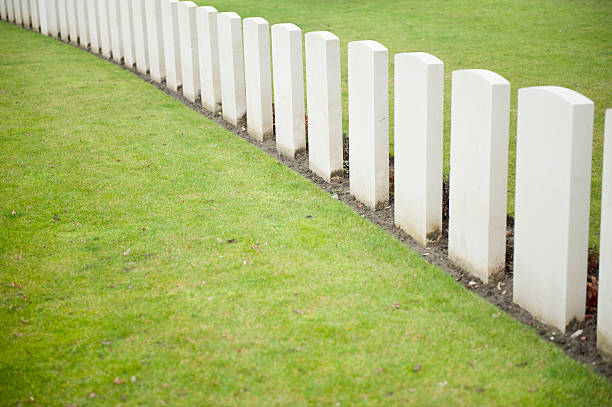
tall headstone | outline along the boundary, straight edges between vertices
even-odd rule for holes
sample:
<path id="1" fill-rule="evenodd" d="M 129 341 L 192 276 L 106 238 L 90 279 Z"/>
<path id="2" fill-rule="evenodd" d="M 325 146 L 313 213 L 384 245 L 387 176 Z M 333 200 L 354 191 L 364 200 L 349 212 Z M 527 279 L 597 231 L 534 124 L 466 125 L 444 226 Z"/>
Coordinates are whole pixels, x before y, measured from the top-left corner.
<path id="1" fill-rule="evenodd" d="M 96 53 L 100 53 L 100 32 L 98 22 L 98 7 L 97 0 L 83 0 L 87 2 L 87 14 L 88 20 L 89 36 L 90 48 L 92 52 Z"/>
<path id="2" fill-rule="evenodd" d="M 43 0 L 45 5 L 45 10 L 46 20 L 48 35 L 52 37 L 57 38 L 59 33 L 59 23 L 58 0 Z"/>
<path id="3" fill-rule="evenodd" d="M 79 24 L 77 16 L 77 0 L 67 0 L 67 10 L 69 25 L 69 39 L 72 44 L 78 44 L 79 32 Z"/>
<path id="4" fill-rule="evenodd" d="M 244 41 L 244 53 L 247 118 L 247 132 L 257 140 L 262 141 L 265 137 L 273 135 L 272 92 L 272 83 L 270 53 L 270 31 L 268 22 L 260 17 L 243 19 Z"/>
<path id="5" fill-rule="evenodd" d="M 329 31 L 308 32 L 305 37 L 308 122 L 309 160 L 309 169 L 330 183 L 332 175 L 343 172 L 342 100 L 341 95 L 341 79 L 340 46 L 339 38 Z"/>
<path id="6" fill-rule="evenodd" d="M 452 75 L 451 131 L 448 258 L 486 283 L 497 274 L 502 273 L 505 267 L 508 152 L 509 129 L 510 83 L 499 75 L 491 71 L 479 69 L 454 71 Z"/>
<path id="7" fill-rule="evenodd" d="M 235 125 L 246 115 L 246 96 L 244 63 L 242 33 L 242 21 L 240 16 L 233 12 L 218 13 L 218 30 L 220 74 L 222 105 L 223 119 Z"/>
<path id="8" fill-rule="evenodd" d="M 116 63 L 120 63 L 124 55 L 123 41 L 121 19 L 121 7 L 119 3 L 120 0 L 109 0 L 108 4 L 109 24 L 111 44 L 112 58 Z"/>
<path id="9" fill-rule="evenodd" d="M 77 18 L 79 21 L 78 29 L 79 27 L 79 44 L 81 48 L 87 49 L 89 45 L 89 23 L 87 11 L 88 11 L 86 2 L 80 0 L 76 2 L 77 10 Z"/>
<path id="10" fill-rule="evenodd" d="M 149 70 L 149 54 L 147 33 L 146 26 L 146 12 L 144 2 L 143 0 L 131 0 L 132 6 L 133 28 L 135 51 L 136 66 L 139 73 L 146 74 Z"/>
<path id="11" fill-rule="evenodd" d="M 5 0 L 6 4 L 7 20 L 9 22 L 14 23 L 15 21 L 15 17 L 14 4 L 13 0 Z"/>
<path id="12" fill-rule="evenodd" d="M 39 0 L 29 0 L 30 8 L 31 21 L 32 25 L 32 30 L 36 32 L 40 32 L 40 25 L 39 4 L 38 6 Z"/>
<path id="13" fill-rule="evenodd" d="M 200 68 L 200 76 L 202 100 L 203 107 L 212 112 L 215 113 L 221 109 L 221 96 L 220 73 L 219 55 L 218 26 L 217 22 L 218 16 L 217 10 L 211 6 L 198 7 L 196 11 Z"/>
<path id="14" fill-rule="evenodd" d="M 348 48 L 349 145 L 349 171 L 350 191 L 353 196 L 373 210 L 387 205 L 389 198 L 389 133 L 388 78 L 388 50 L 378 42 L 367 40 L 350 42 Z"/>
<path id="15" fill-rule="evenodd" d="M 49 35 L 49 30 L 47 20 L 47 0 L 38 0 L 38 7 L 40 27 L 40 31 L 42 35 L 47 36 Z"/>
<path id="16" fill-rule="evenodd" d="M 21 1 L 22 0 L 14 0 L 15 23 L 15 24 L 19 26 L 23 26 L 24 25 L 23 12 Z"/>
<path id="17" fill-rule="evenodd" d="M 29 0 L 18 0 L 21 4 L 22 22 L 23 27 L 28 28 L 30 28 L 31 23 L 29 5 Z"/>
<path id="18" fill-rule="evenodd" d="M 394 198 L 395 224 L 424 245 L 440 236 L 442 228 L 443 137 L 444 69 L 444 63 L 434 56 L 423 52 L 395 54 L 394 165 Z"/>
<path id="19" fill-rule="evenodd" d="M 274 88 L 274 105 L 276 140 L 276 147 L 280 154 L 293 158 L 300 152 L 306 150 L 303 61 L 302 50 L 302 32 L 300 28 L 290 23 L 272 25 L 273 84 Z"/>
<path id="20" fill-rule="evenodd" d="M 0 17 L 2 20 L 3 21 L 7 21 L 8 13 L 7 15 L 6 4 L 6 0 L 0 0 Z"/>
<path id="21" fill-rule="evenodd" d="M 561 87 L 546 86 L 519 89 L 518 94 L 514 255 L 514 301 L 540 320 L 554 326 L 564 332 L 567 324 L 574 318 L 580 321 L 584 319 L 585 311 L 589 223 L 592 140 L 594 105 L 592 101 L 577 92 Z"/>
<path id="22" fill-rule="evenodd" d="M 607 109 L 605 119 L 602 188 L 601 221 L 600 236 L 599 271 L 599 279 L 597 333 L 597 345 L 599 350 L 608 358 L 612 358 L 612 109 Z"/>
<path id="23" fill-rule="evenodd" d="M 67 0 L 58 0 L 57 5 L 59 24 L 59 29 L 61 36 L 62 41 L 68 41 L 69 35 L 69 23 L 67 9 Z"/>
<path id="24" fill-rule="evenodd" d="M 161 2 L 166 0 L 145 0 L 148 48 L 149 56 L 149 67 L 151 79 L 159 83 L 165 78 L 165 67 L 163 41 L 163 30 L 161 18 Z"/>
<path id="25" fill-rule="evenodd" d="M 181 61 L 183 89 L 183 96 L 194 103 L 200 94 L 199 65 L 198 47 L 196 21 L 196 4 L 191 1 L 183 1 L 178 3 L 178 13 L 181 56 Z"/>
<path id="26" fill-rule="evenodd" d="M 121 27 L 122 42 L 124 57 L 124 65 L 129 68 L 132 69 L 135 62 L 134 50 L 135 48 L 133 32 L 132 9 L 132 2 L 128 0 L 117 0 L 121 19 L 120 23 Z"/>
<path id="27" fill-rule="evenodd" d="M 108 0 L 97 0 L 98 21 L 99 33 L 99 41 L 101 53 L 105 58 L 110 58 L 111 52 L 111 44 L 110 29 L 108 9 Z"/>
<path id="28" fill-rule="evenodd" d="M 178 13 L 178 0 L 162 0 L 162 22 L 164 39 L 163 43 L 164 49 L 164 58 L 166 78 L 166 84 L 168 88 L 176 92 L 182 84 L 181 75 L 180 40 L 179 36 Z"/>

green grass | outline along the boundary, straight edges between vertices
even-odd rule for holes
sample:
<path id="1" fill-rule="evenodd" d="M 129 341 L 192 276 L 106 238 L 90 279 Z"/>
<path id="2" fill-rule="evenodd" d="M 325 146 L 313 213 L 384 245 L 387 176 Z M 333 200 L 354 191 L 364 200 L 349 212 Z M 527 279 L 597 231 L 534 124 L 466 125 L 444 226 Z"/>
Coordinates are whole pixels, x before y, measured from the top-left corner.
<path id="1" fill-rule="evenodd" d="M 311 31 L 330 30 L 341 39 L 341 48 L 345 133 L 348 129 L 347 86 L 347 45 L 350 41 L 370 39 L 378 41 L 389 48 L 391 121 L 390 140 L 393 144 L 393 55 L 402 52 L 425 51 L 437 56 L 445 63 L 446 79 L 445 83 L 444 172 L 448 177 L 450 144 L 450 98 L 451 72 L 458 69 L 481 68 L 495 71 L 510 81 L 512 86 L 509 165 L 508 208 L 510 214 L 514 214 L 516 118 L 517 89 L 524 87 L 547 85 L 563 86 L 584 94 L 595 102 L 592 192 L 590 232 L 590 245 L 595 248 L 599 243 L 604 111 L 612 106 L 612 2 L 608 0 L 430 0 L 423 1 L 335 0 L 282 1 L 276 0 L 195 1 L 201 5 L 213 5 L 220 11 L 235 11 L 243 17 L 262 16 L 272 24 L 291 22 L 301 27 L 304 33 Z"/>
<path id="2" fill-rule="evenodd" d="M 343 405 L 566 405 L 603 406 L 612 403 L 612 383 L 565 356 L 561 350 L 475 295 L 346 206 L 262 152 L 122 69 L 77 49 L 0 22 L 0 343 L 0 405 L 89 406 L 134 405 Z"/>

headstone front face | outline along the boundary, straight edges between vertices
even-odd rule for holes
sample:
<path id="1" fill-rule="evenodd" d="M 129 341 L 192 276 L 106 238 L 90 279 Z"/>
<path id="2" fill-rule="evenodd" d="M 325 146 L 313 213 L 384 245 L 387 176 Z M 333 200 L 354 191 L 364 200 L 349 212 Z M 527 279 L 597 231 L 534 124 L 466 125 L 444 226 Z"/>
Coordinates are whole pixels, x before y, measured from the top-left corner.
<path id="1" fill-rule="evenodd" d="M 30 15 L 29 4 L 29 0 L 19 0 L 21 4 L 22 23 L 23 27 L 28 28 L 29 28 L 31 24 Z"/>
<path id="2" fill-rule="evenodd" d="M 232 12 L 218 13 L 219 64 L 220 62 L 220 76 L 223 118 L 227 121 L 235 125 L 246 115 L 246 98 L 242 33 L 242 22 L 241 17 L 237 14 Z"/>
<path id="3" fill-rule="evenodd" d="M 97 0 L 98 21 L 99 29 L 99 41 L 101 53 L 105 58 L 110 58 L 111 52 L 111 43 L 108 10 L 107 0 Z"/>
<path id="4" fill-rule="evenodd" d="M 220 74 L 219 55 L 218 26 L 217 22 L 218 16 L 217 10 L 211 6 L 198 7 L 196 11 L 200 68 L 200 74 L 202 101 L 202 106 L 211 112 L 215 113 L 221 109 L 221 95 Z"/>
<path id="5" fill-rule="evenodd" d="M 87 14 L 88 20 L 89 34 L 90 48 L 92 52 L 96 53 L 100 53 L 100 32 L 98 24 L 98 19 L 97 0 L 86 0 L 87 4 Z"/>
<path id="6" fill-rule="evenodd" d="M 450 178 L 449 217 L 449 240 L 448 247 L 449 259 L 486 283 L 495 275 L 503 272 L 505 265 L 507 183 L 507 170 L 510 94 L 510 83 L 498 74 L 481 69 L 454 71 L 452 77 Z"/>
<path id="7" fill-rule="evenodd" d="M 196 22 L 196 4 L 191 1 L 183 1 L 178 3 L 178 11 L 181 57 L 182 78 L 183 86 L 183 95 L 192 102 L 195 102 L 199 95 L 200 90 L 199 71 L 199 61 Z"/>
<path id="8" fill-rule="evenodd" d="M 584 319 L 585 309 L 591 175 L 591 158 L 594 103 L 577 92 L 562 87 L 546 86 L 519 89 L 518 98 L 515 225 L 514 248 L 514 301 L 542 321 L 554 326 L 564 332 L 567 324 L 574 318 L 580 321 Z"/>
<path id="9" fill-rule="evenodd" d="M 348 48 L 348 86 L 349 108 L 349 168 L 350 192 L 358 200 L 373 210 L 387 205 L 389 198 L 389 134 L 388 83 L 388 50 L 376 41 L 350 41 Z"/>
<path id="10" fill-rule="evenodd" d="M 135 46 L 133 33 L 132 10 L 132 2 L 128 0 L 117 0 L 120 12 L 121 20 L 121 29 L 124 58 L 124 65 L 129 68 L 132 69 L 135 62 L 134 51 Z"/>
<path id="11" fill-rule="evenodd" d="M 181 69 L 180 46 L 178 19 L 178 0 L 162 0 L 162 21 L 164 41 L 163 40 L 164 50 L 164 56 L 166 79 L 166 84 L 168 88 L 176 92 L 182 84 L 181 77 Z"/>
<path id="12" fill-rule="evenodd" d="M 7 19 L 6 2 L 6 1 L 7 0 L 0 0 L 0 18 L 4 21 L 8 20 Z"/>
<path id="13" fill-rule="evenodd" d="M 22 26 L 23 24 L 23 18 L 21 0 L 14 0 L 15 21 L 15 25 Z"/>
<path id="14" fill-rule="evenodd" d="M 39 0 L 29 0 L 32 28 L 33 31 L 38 32 L 40 29 L 40 23 L 39 8 L 38 4 Z"/>
<path id="15" fill-rule="evenodd" d="M 14 22 L 15 20 L 14 5 L 13 0 L 5 0 L 6 4 L 7 20 L 9 22 Z"/>
<path id="16" fill-rule="evenodd" d="M 442 226 L 443 135 L 444 63 L 434 56 L 421 52 L 395 54 L 395 99 L 394 170 L 395 224 L 424 245 L 440 236 Z"/>
<path id="17" fill-rule="evenodd" d="M 306 72 L 308 119 L 309 157 L 309 169 L 330 183 L 332 175 L 343 172 L 342 108 L 341 91 L 340 44 L 339 38 L 330 32 L 324 31 L 306 33 L 305 37 L 306 59 Z"/>
<path id="18" fill-rule="evenodd" d="M 122 31 L 120 11 L 120 5 L 117 3 L 122 0 L 108 0 L 109 25 L 111 42 L 111 49 L 113 60 L 119 64 L 124 55 L 122 35 Z"/>
<path id="19" fill-rule="evenodd" d="M 247 113 L 247 132 L 257 140 L 262 141 L 273 134 L 272 97 L 272 83 L 270 53 L 270 36 L 269 23 L 264 19 L 259 17 L 249 18 L 243 20 L 244 38 L 244 50 L 245 78 Z"/>
<path id="20" fill-rule="evenodd" d="M 165 78 L 165 68 L 163 42 L 163 31 L 161 17 L 161 2 L 166 0 L 148 0 L 145 2 L 147 31 L 147 38 L 149 50 L 149 67 L 151 79 L 159 83 Z"/>
<path id="21" fill-rule="evenodd" d="M 44 0 L 45 4 L 46 14 L 46 19 L 48 34 L 50 36 L 57 38 L 59 33 L 59 25 L 58 4 L 57 0 Z"/>
<path id="22" fill-rule="evenodd" d="M 274 98 L 276 137 L 276 147 L 280 154 L 293 158 L 300 152 L 306 150 L 305 125 L 304 85 L 302 46 L 302 33 L 300 28 L 293 24 L 287 23 L 285 24 L 277 24 L 272 26 L 272 43 Z"/>
<path id="23" fill-rule="evenodd" d="M 87 49 L 89 45 L 89 23 L 87 11 L 87 3 L 84 1 L 76 1 L 77 11 L 77 18 L 79 21 L 79 44 L 81 48 Z"/>
<path id="24" fill-rule="evenodd" d="M 149 71 L 149 62 L 148 41 L 146 27 L 146 12 L 143 0 L 131 0 L 132 5 L 133 29 L 136 65 L 138 72 L 145 74 Z"/>
<path id="25" fill-rule="evenodd" d="M 67 9 L 69 24 L 69 36 L 71 44 L 78 44 L 79 26 L 77 16 L 77 9 L 76 0 L 67 0 Z"/>
<path id="26" fill-rule="evenodd" d="M 47 36 L 49 35 L 49 30 L 47 20 L 47 0 L 38 0 L 38 7 L 40 27 L 40 31 L 42 35 Z"/>
<path id="27" fill-rule="evenodd" d="M 612 109 L 607 109 L 605 119 L 604 143 L 602 188 L 601 222 L 600 235 L 599 276 L 597 335 L 597 345 L 599 350 L 608 358 L 612 358 Z"/>
<path id="28" fill-rule="evenodd" d="M 59 25 L 60 29 L 59 30 L 61 34 L 61 39 L 64 41 L 68 41 L 69 35 L 69 24 L 67 10 L 67 0 L 58 0 L 57 7 L 58 7 Z"/>

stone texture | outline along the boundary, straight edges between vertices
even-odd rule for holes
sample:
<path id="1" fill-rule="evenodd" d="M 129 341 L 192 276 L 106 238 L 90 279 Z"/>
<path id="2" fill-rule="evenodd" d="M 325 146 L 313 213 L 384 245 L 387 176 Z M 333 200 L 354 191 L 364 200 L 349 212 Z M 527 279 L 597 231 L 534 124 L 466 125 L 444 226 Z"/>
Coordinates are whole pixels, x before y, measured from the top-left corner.
<path id="1" fill-rule="evenodd" d="M 395 224 L 423 245 L 439 237 L 442 229 L 442 188 L 443 166 L 443 115 L 444 93 L 444 64 L 435 56 L 422 52 L 396 54 L 395 59 L 394 182 L 394 206 Z"/>
<path id="2" fill-rule="evenodd" d="M 214 113 L 221 110 L 221 93 L 220 76 L 219 53 L 218 26 L 217 22 L 218 16 L 217 10 L 213 6 L 197 7 L 196 13 L 198 36 L 200 78 L 201 86 L 202 104 L 204 108 Z"/>
<path id="3" fill-rule="evenodd" d="M 254 138 L 261 141 L 265 138 L 273 136 L 272 91 L 271 63 L 270 56 L 271 51 L 270 44 L 270 30 L 268 22 L 260 17 L 243 19 L 244 41 L 244 56 L 247 114 L 247 131 Z"/>
<path id="4" fill-rule="evenodd" d="M 135 46 L 133 32 L 132 9 L 132 3 L 128 0 L 117 0 L 118 2 L 121 21 L 120 20 L 121 28 L 122 42 L 124 62 L 125 66 L 131 69 L 133 68 L 135 61 L 135 56 L 134 52 Z"/>
<path id="5" fill-rule="evenodd" d="M 99 31 L 99 40 L 101 53 L 105 58 L 110 58 L 111 54 L 111 44 L 110 29 L 108 9 L 108 1 L 112 0 L 97 0 L 98 21 Z"/>
<path id="6" fill-rule="evenodd" d="M 300 28 L 292 23 L 272 25 L 273 78 L 276 134 L 276 146 L 279 153 L 292 158 L 298 153 L 306 149 L 305 128 L 304 83 L 302 48 L 302 33 Z"/>
<path id="7" fill-rule="evenodd" d="M 87 4 L 87 9 L 88 27 L 90 47 L 91 51 L 95 53 L 100 53 L 100 32 L 98 23 L 98 19 L 97 0 L 86 0 Z"/>
<path id="8" fill-rule="evenodd" d="M 350 192 L 358 200 L 373 210 L 387 205 L 389 198 L 389 134 L 388 77 L 388 50 L 378 42 L 368 40 L 351 42 L 348 46 L 348 76 L 349 120 L 349 170 Z"/>
<path id="9" fill-rule="evenodd" d="M 134 50 L 135 54 L 136 66 L 139 73 L 146 74 L 149 70 L 149 59 L 148 40 L 146 26 L 146 14 L 145 5 L 143 0 L 131 0 L 132 6 L 133 30 L 134 42 L 135 46 Z"/>
<path id="10" fill-rule="evenodd" d="M 518 96 L 514 256 L 514 301 L 538 319 L 563 331 L 572 319 L 583 320 L 585 311 L 590 198 L 593 119 L 593 102 L 577 92 L 562 87 L 546 86 L 519 89 Z"/>
<path id="11" fill-rule="evenodd" d="M 79 22 L 78 28 L 79 30 L 79 43 L 82 48 L 87 49 L 89 45 L 90 41 L 89 36 L 89 25 L 87 3 L 84 1 L 76 1 L 77 11 L 77 18 Z"/>
<path id="12" fill-rule="evenodd" d="M 110 34 L 112 59 L 119 64 L 124 55 L 122 31 L 120 9 L 120 0 L 108 0 L 108 15 Z"/>
<path id="13" fill-rule="evenodd" d="M 220 62 L 220 76 L 223 118 L 227 121 L 235 125 L 246 115 L 246 98 L 244 65 L 242 31 L 242 22 L 241 17 L 237 14 L 232 12 L 218 13 L 219 64 Z"/>
<path id="14" fill-rule="evenodd" d="M 68 21 L 69 27 L 69 38 L 71 44 L 78 45 L 79 29 L 79 21 L 77 17 L 77 3 L 76 5 L 77 0 L 67 0 L 66 4 L 67 8 Z"/>
<path id="15" fill-rule="evenodd" d="M 178 20 L 178 0 L 161 0 L 162 12 L 162 21 L 164 41 L 163 40 L 164 52 L 164 57 L 166 80 L 167 87 L 174 91 L 178 91 L 178 87 L 182 85 L 181 74 L 180 42 Z"/>
<path id="16" fill-rule="evenodd" d="M 472 69 L 453 72 L 452 79 L 449 221 L 449 240 L 448 247 L 449 259 L 486 283 L 496 274 L 503 272 L 505 266 L 507 190 L 510 90 L 510 83 L 498 74 L 487 70 Z"/>
<path id="17" fill-rule="evenodd" d="M 602 188 L 601 221 L 600 238 L 599 271 L 598 312 L 597 329 L 597 344 L 598 348 L 607 358 L 612 359 L 612 109 L 607 109 L 605 119 L 604 143 Z"/>
<path id="18" fill-rule="evenodd" d="M 151 79 L 159 83 L 165 78 L 165 68 L 163 42 L 163 30 L 161 18 L 161 2 L 166 0 L 145 0 L 146 10 L 147 37 L 149 52 L 149 68 Z"/>
<path id="19" fill-rule="evenodd" d="M 343 171 L 342 111 L 341 86 L 340 43 L 339 38 L 329 31 L 308 32 L 305 37 L 306 61 L 307 104 L 308 110 L 309 169 L 330 183 L 332 175 Z"/>
<path id="20" fill-rule="evenodd" d="M 198 97 L 200 92 L 198 47 L 196 21 L 196 4 L 191 1 L 183 1 L 178 3 L 178 14 L 180 45 L 181 67 L 181 75 L 183 86 L 183 95 L 190 101 L 195 102 Z"/>

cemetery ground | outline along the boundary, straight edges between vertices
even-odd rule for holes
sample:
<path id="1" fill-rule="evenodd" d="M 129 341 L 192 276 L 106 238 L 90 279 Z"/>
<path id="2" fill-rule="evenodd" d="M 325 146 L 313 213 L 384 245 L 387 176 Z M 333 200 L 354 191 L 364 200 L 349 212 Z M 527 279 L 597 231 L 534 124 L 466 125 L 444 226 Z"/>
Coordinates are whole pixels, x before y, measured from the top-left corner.
<path id="1" fill-rule="evenodd" d="M 0 27 L 0 178 L 0 276 L 0 405 L 238 405 L 305 404 L 339 405 L 447 404 L 460 405 L 608 405 L 612 400 L 612 382 L 564 355 L 562 350 L 460 285 L 398 241 L 307 180 L 258 149 L 121 68 L 75 48 L 1 22 Z"/>

